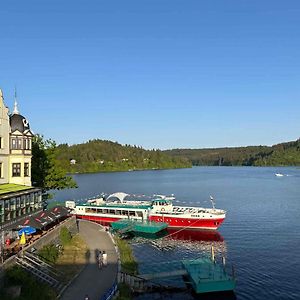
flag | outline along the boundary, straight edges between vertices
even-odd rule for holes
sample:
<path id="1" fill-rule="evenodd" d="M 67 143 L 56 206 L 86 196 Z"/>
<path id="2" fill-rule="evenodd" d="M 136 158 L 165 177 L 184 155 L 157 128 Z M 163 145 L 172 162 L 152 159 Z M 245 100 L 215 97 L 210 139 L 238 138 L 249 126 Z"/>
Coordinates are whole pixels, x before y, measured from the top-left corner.
<path id="1" fill-rule="evenodd" d="M 26 243 L 26 241 L 25 232 L 23 232 L 21 237 L 20 240 L 19 244 L 21 245 L 25 245 Z"/>

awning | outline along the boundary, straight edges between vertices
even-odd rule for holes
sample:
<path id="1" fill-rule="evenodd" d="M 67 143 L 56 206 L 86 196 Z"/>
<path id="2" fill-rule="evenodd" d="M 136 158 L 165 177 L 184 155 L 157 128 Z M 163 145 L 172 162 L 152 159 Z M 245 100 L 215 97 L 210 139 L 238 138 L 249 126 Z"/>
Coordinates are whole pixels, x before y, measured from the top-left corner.
<path id="1" fill-rule="evenodd" d="M 65 217 L 69 215 L 69 211 L 68 208 L 67 208 L 63 206 L 56 206 L 51 209 L 50 208 L 50 213 L 57 219 L 59 219 L 63 217 Z"/>
<path id="2" fill-rule="evenodd" d="M 39 230 L 43 228 L 44 226 L 39 222 L 33 216 L 29 216 L 19 221 L 14 224 L 14 228 L 18 229 L 26 227 L 32 227 Z"/>
<path id="3" fill-rule="evenodd" d="M 51 212 L 51 211 L 46 210 L 34 215 L 35 220 L 42 224 L 44 226 L 46 226 L 54 222 L 55 222 L 56 218 L 55 217 Z"/>

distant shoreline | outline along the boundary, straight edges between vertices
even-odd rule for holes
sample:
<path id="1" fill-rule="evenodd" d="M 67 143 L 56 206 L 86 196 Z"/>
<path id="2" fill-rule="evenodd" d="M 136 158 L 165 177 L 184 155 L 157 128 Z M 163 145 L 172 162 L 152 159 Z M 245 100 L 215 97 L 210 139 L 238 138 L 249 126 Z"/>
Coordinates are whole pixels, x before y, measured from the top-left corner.
<path id="1" fill-rule="evenodd" d="M 137 169 L 119 170 L 112 170 L 94 171 L 95 172 L 89 171 L 83 172 L 79 172 L 71 173 L 73 172 L 68 172 L 67 175 L 74 175 L 87 174 L 104 173 L 110 173 L 125 172 L 129 172 L 146 171 L 155 171 L 168 170 L 185 169 L 189 169 L 193 167 L 193 166 L 188 167 L 184 166 L 186 167 L 181 167 L 163 168 L 155 168 Z"/>

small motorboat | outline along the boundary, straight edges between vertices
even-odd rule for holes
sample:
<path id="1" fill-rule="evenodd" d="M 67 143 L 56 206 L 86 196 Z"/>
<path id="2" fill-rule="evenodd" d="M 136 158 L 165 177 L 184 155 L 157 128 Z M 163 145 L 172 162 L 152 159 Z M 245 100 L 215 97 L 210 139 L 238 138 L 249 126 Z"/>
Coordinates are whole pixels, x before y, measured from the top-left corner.
<path id="1" fill-rule="evenodd" d="M 283 177 L 284 175 L 281 173 L 275 173 L 275 176 L 279 177 Z"/>

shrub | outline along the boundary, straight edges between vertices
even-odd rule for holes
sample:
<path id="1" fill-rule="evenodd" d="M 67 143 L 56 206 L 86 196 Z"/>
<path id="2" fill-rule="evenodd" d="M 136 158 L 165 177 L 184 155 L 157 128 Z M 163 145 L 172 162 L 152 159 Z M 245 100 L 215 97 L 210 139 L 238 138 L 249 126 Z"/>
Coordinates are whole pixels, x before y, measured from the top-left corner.
<path id="1" fill-rule="evenodd" d="M 41 249 L 40 249 L 38 253 L 41 258 L 51 263 L 55 263 L 57 261 L 59 254 L 59 249 L 53 244 L 48 244 L 50 245 L 46 245 Z"/>
<path id="2" fill-rule="evenodd" d="M 35 277 L 30 274 L 26 272 L 18 266 L 14 266 L 6 270 L 4 276 L 4 287 L 7 288 L 17 285 L 22 285 L 21 291 L 21 295 L 16 299 L 25 300 L 41 300 L 39 299 L 48 300 L 52 300 L 56 299 L 56 295 L 55 291 L 51 289 L 48 285 L 37 281 Z M 11 300 L 11 298 L 6 292 L 3 288 L 0 292 L 0 300 Z"/>
<path id="3" fill-rule="evenodd" d="M 63 246 L 70 244 L 72 237 L 72 236 L 69 230 L 68 230 L 65 226 L 61 228 L 60 233 L 60 240 Z"/>

